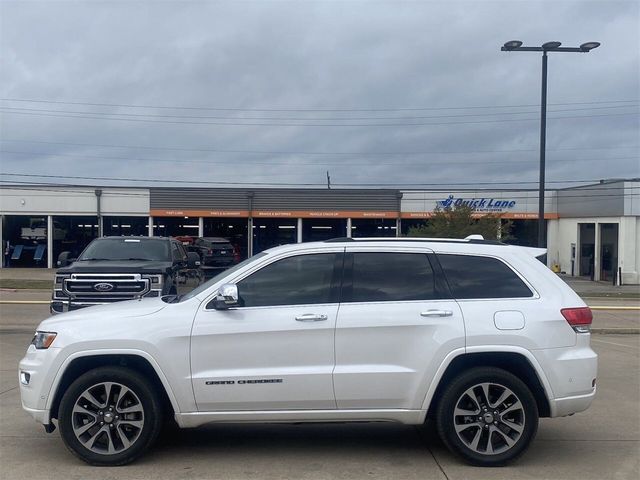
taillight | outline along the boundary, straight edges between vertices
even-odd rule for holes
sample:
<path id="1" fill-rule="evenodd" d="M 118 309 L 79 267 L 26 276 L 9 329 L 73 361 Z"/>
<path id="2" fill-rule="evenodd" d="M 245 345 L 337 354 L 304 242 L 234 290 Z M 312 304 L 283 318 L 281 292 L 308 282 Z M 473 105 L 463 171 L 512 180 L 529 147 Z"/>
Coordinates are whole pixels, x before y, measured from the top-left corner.
<path id="1" fill-rule="evenodd" d="M 577 308 L 566 308 L 561 310 L 562 314 L 572 328 L 578 333 L 589 333 L 593 318 L 592 313 L 589 307 L 581 307 Z"/>
<path id="2" fill-rule="evenodd" d="M 208 255 L 213 255 L 213 251 L 212 249 L 208 249 Z"/>

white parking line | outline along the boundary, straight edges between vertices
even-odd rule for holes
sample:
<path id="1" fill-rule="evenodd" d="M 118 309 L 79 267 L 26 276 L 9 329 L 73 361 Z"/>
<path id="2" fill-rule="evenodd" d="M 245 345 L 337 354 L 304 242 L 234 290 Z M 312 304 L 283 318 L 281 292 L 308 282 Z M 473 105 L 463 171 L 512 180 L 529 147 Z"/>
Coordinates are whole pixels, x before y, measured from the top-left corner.
<path id="1" fill-rule="evenodd" d="M 630 348 L 636 348 L 639 346 L 637 345 L 629 345 L 612 342 L 604 341 L 605 340 L 596 339 L 592 338 L 592 341 L 595 342 L 604 343 L 606 344 L 620 346 Z"/>

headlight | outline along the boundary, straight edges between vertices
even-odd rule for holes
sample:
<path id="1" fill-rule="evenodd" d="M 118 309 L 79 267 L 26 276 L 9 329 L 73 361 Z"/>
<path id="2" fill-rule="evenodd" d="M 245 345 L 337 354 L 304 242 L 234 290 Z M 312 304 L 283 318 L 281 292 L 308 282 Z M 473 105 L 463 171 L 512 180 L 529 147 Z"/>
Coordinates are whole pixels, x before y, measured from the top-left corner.
<path id="1" fill-rule="evenodd" d="M 156 285 L 159 286 L 162 284 L 163 280 L 163 276 L 161 275 L 150 275 L 145 278 L 148 278 L 154 289 Z"/>
<path id="2" fill-rule="evenodd" d="M 57 334 L 56 332 L 46 332 L 36 331 L 31 343 L 37 349 L 48 349 L 56 338 Z"/>
<path id="3" fill-rule="evenodd" d="M 64 275 L 55 275 L 55 278 L 54 283 L 57 285 L 62 285 L 64 279 L 70 278 L 70 275 L 66 274 Z"/>

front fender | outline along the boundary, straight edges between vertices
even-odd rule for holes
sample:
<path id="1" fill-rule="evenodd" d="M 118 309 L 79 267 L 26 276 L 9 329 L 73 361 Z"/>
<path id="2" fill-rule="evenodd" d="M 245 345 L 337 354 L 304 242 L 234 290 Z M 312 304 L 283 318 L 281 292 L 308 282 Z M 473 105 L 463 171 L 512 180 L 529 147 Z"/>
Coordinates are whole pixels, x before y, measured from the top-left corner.
<path id="1" fill-rule="evenodd" d="M 141 357 L 147 361 L 151 366 L 160 380 L 173 409 L 176 413 L 180 413 L 180 407 L 171 385 L 159 364 L 153 356 L 147 352 L 139 349 L 95 349 L 76 352 L 67 356 L 58 369 L 52 381 L 44 407 L 45 413 L 45 424 L 50 423 L 51 417 L 50 413 L 64 374 L 71 363 L 78 358 L 86 358 L 98 356 L 110 356 L 125 355 Z"/>

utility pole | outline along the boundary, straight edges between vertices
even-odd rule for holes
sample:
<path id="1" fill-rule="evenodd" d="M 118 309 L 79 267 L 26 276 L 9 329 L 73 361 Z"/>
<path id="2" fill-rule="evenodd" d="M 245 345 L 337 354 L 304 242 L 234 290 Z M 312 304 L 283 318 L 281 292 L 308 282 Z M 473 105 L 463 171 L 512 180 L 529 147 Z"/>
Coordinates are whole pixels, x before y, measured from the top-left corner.
<path id="1" fill-rule="evenodd" d="M 329 172 L 328 169 L 326 173 L 327 181 L 327 188 L 330 189 L 331 189 L 331 181 Z"/>

